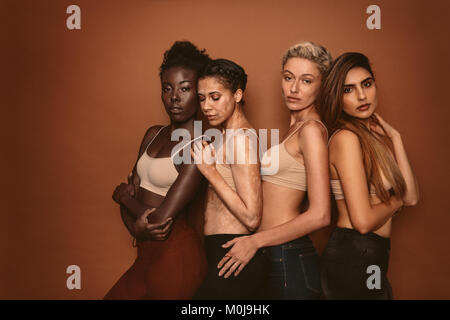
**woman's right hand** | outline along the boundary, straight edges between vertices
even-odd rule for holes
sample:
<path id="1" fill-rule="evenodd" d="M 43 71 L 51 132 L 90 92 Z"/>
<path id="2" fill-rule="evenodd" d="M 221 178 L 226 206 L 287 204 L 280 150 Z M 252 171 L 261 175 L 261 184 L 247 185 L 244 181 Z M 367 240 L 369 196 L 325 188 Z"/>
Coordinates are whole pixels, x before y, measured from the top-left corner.
<path id="1" fill-rule="evenodd" d="M 148 216 L 156 210 L 156 208 L 152 208 L 145 211 L 135 222 L 133 229 L 133 236 L 138 239 L 163 241 L 167 239 L 170 233 L 173 221 L 170 217 L 159 223 L 152 224 L 148 222 Z"/>

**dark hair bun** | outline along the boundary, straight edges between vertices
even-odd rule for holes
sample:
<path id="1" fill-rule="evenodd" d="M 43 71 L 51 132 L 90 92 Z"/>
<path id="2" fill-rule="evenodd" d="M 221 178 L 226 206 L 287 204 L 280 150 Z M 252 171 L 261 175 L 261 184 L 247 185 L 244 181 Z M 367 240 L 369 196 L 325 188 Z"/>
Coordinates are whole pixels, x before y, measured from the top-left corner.
<path id="1" fill-rule="evenodd" d="M 234 93 L 238 89 L 245 91 L 247 80 L 247 75 L 242 67 L 232 61 L 225 59 L 216 59 L 207 64 L 200 76 L 200 78 L 211 77 L 217 77 L 225 87 L 229 89 Z"/>
<path id="2" fill-rule="evenodd" d="M 211 60 L 205 49 L 200 50 L 192 43 L 188 41 L 176 41 L 169 50 L 165 51 L 164 55 L 163 62 L 160 67 L 160 78 L 163 72 L 173 67 L 182 67 L 193 70 L 199 75 L 207 63 L 211 61 Z"/>

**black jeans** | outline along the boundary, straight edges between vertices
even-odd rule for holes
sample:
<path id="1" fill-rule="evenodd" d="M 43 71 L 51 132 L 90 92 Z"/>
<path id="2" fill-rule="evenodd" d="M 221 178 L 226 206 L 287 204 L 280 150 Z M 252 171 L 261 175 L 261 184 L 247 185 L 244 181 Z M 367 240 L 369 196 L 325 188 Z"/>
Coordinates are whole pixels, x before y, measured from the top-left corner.
<path id="1" fill-rule="evenodd" d="M 392 289 L 387 277 L 390 247 L 390 239 L 382 237 L 372 232 L 366 234 L 362 234 L 353 229 L 341 228 L 337 227 L 333 232 L 321 259 L 321 276 L 322 288 L 326 299 L 392 299 Z"/>
<path id="2" fill-rule="evenodd" d="M 205 300 L 212 299 L 219 300 L 226 299 L 230 300 L 237 299 L 260 299 L 262 290 L 266 285 L 270 263 L 270 259 L 265 249 L 259 250 L 236 278 L 233 274 L 226 279 L 222 276 L 218 276 L 220 269 L 216 268 L 219 262 L 231 248 L 222 248 L 222 245 L 228 241 L 240 236 L 246 236 L 241 234 L 218 234 L 205 237 L 205 247 L 208 264 L 208 269 L 207 276 L 195 295 L 193 299 L 201 299 Z"/>

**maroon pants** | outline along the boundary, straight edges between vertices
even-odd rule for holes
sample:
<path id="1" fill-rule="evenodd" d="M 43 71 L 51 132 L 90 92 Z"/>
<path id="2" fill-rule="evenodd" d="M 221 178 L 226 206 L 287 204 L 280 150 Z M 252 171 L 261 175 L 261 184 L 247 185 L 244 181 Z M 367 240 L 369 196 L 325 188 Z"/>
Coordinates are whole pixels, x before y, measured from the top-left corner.
<path id="1" fill-rule="evenodd" d="M 207 270 L 207 264 L 203 246 L 199 235 L 181 219 L 174 222 L 173 228 L 168 239 L 164 241 L 137 241 L 138 253 L 134 263 L 110 290 L 103 299 L 191 299 L 205 277 Z"/>

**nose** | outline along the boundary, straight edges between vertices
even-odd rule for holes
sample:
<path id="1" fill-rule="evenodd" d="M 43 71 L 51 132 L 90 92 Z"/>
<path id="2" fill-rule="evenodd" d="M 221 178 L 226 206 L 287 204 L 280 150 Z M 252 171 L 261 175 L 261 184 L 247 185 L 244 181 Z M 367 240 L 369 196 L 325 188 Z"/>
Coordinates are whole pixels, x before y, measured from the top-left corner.
<path id="1" fill-rule="evenodd" d="M 171 98 L 171 102 L 178 102 L 180 99 L 179 95 L 178 90 L 173 90 L 172 94 L 170 100 Z"/>
<path id="2" fill-rule="evenodd" d="M 357 94 L 358 100 L 362 101 L 366 99 L 366 94 L 364 89 L 359 87 L 357 89 Z"/>
<path id="3" fill-rule="evenodd" d="M 204 100 L 200 102 L 201 109 L 205 112 L 206 112 L 211 109 L 209 100 L 210 99 L 206 98 Z"/>
<path id="4" fill-rule="evenodd" d="M 297 93 L 298 91 L 298 81 L 296 80 L 294 81 L 293 81 L 291 86 L 290 88 L 290 92 L 293 93 Z"/>

